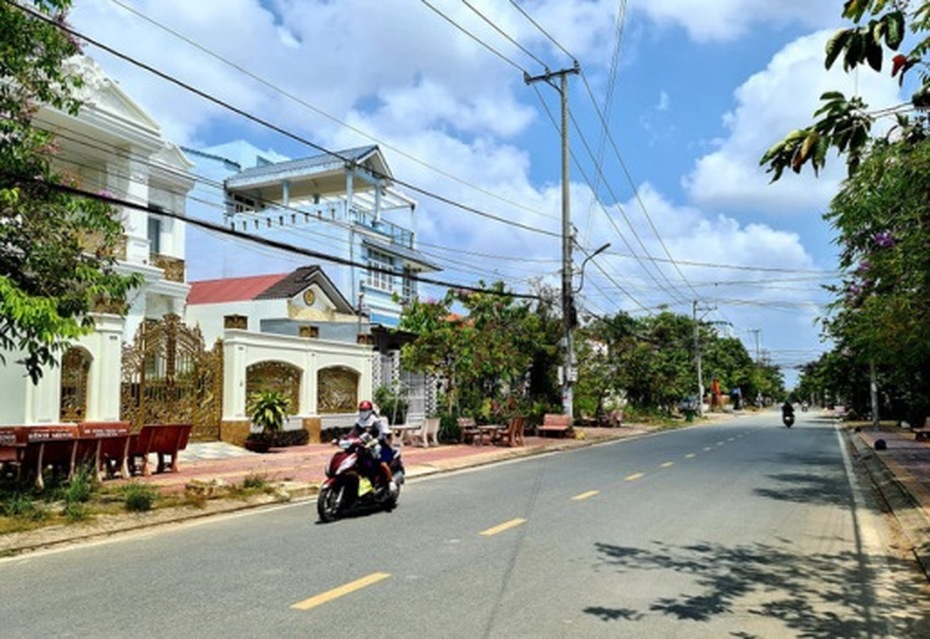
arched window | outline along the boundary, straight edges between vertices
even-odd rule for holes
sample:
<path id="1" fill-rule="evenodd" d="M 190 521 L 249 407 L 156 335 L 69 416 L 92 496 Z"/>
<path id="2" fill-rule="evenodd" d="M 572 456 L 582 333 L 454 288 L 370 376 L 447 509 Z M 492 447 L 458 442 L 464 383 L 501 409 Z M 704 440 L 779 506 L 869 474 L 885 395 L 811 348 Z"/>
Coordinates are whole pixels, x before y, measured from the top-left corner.
<path id="1" fill-rule="evenodd" d="M 250 397 L 252 393 L 269 390 L 280 392 L 290 399 L 289 414 L 296 415 L 301 414 L 299 402 L 302 373 L 301 369 L 288 363 L 275 361 L 256 362 L 246 368 L 246 398 Z"/>
<path id="2" fill-rule="evenodd" d="M 357 410 L 358 398 L 358 388 L 360 375 L 357 371 L 344 367 L 330 367 L 318 370 L 318 386 L 317 407 L 318 413 L 350 413 Z"/>

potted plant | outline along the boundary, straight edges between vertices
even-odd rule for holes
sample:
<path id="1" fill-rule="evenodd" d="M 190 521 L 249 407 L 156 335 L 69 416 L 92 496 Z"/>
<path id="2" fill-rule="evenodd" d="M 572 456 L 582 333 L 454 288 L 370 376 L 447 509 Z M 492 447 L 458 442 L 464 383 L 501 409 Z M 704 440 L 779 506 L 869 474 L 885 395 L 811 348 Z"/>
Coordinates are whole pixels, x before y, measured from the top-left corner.
<path id="1" fill-rule="evenodd" d="M 283 430 L 290 406 L 290 399 L 282 392 L 271 390 L 265 390 L 254 393 L 250 396 L 247 408 L 252 424 L 260 428 L 260 432 L 250 432 L 245 442 L 245 447 L 255 452 L 266 452 L 272 445 L 277 434 Z"/>

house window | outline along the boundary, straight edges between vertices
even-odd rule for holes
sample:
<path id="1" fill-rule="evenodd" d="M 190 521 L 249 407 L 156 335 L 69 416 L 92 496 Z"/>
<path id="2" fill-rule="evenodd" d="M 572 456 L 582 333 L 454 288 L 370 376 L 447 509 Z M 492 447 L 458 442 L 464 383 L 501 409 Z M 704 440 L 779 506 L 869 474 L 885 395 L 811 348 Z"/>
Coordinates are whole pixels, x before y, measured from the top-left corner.
<path id="1" fill-rule="evenodd" d="M 161 254 L 161 244 L 162 222 L 160 218 L 150 215 L 148 219 L 148 225 L 147 236 L 149 241 L 150 251 L 149 249 L 150 254 Z"/>
<path id="2" fill-rule="evenodd" d="M 370 266 L 384 270 L 370 270 L 369 273 L 368 285 L 372 288 L 390 292 L 393 291 L 393 277 L 388 271 L 393 272 L 394 268 L 393 259 L 388 255 L 379 251 L 369 249 L 368 254 L 368 261 Z"/>
<path id="3" fill-rule="evenodd" d="M 257 212 L 265 209 L 264 204 L 260 203 L 255 199 L 236 193 L 231 194 L 232 207 L 234 214 Z"/>
<path id="4" fill-rule="evenodd" d="M 414 280 L 416 273 L 408 268 L 405 268 L 403 275 L 403 285 L 402 302 L 407 305 L 417 297 L 417 283 L 415 279 Z"/>

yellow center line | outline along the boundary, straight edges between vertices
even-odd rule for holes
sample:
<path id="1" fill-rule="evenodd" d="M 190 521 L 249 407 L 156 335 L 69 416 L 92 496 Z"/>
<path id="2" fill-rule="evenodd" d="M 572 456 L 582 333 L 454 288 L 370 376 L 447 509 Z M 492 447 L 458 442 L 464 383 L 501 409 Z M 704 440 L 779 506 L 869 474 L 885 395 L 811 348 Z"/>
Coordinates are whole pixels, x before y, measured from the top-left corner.
<path id="1" fill-rule="evenodd" d="M 517 518 L 480 532 L 479 535 L 489 536 L 497 534 L 520 525 L 526 522 L 526 520 L 521 518 Z"/>
<path id="2" fill-rule="evenodd" d="M 693 453 L 688 453 L 690 454 L 686 454 L 685 457 L 687 459 L 694 458 L 696 455 Z"/>
<path id="3" fill-rule="evenodd" d="M 661 464 L 661 467 L 664 468 L 668 468 L 674 466 L 674 462 L 669 461 Z"/>
<path id="4" fill-rule="evenodd" d="M 291 608 L 306 611 L 335 599 L 341 597 L 390 577 L 390 574 L 378 572 L 320 594 L 292 605 Z"/>
<path id="5" fill-rule="evenodd" d="M 641 478 L 645 476 L 645 474 L 643 473 L 636 473 L 631 475 L 630 475 L 625 478 L 626 481 L 634 481 Z"/>
<path id="6" fill-rule="evenodd" d="M 596 490 L 592 490 L 580 494 L 575 496 L 570 499 L 579 501 L 587 499 L 596 495 L 600 492 Z"/>

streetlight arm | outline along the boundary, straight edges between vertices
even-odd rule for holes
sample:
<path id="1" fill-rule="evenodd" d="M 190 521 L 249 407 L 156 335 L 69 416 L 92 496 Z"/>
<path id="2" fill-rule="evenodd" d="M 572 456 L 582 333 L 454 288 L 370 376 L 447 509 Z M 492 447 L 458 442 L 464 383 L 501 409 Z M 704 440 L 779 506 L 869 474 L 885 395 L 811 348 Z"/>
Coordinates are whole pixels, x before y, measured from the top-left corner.
<path id="1" fill-rule="evenodd" d="M 573 295 L 579 293 L 583 287 L 584 281 L 584 269 L 587 263 L 594 258 L 594 257 L 608 249 L 611 245 L 611 243 L 606 243 L 585 258 L 582 263 L 580 269 L 580 280 L 579 287 L 573 291 Z"/>

